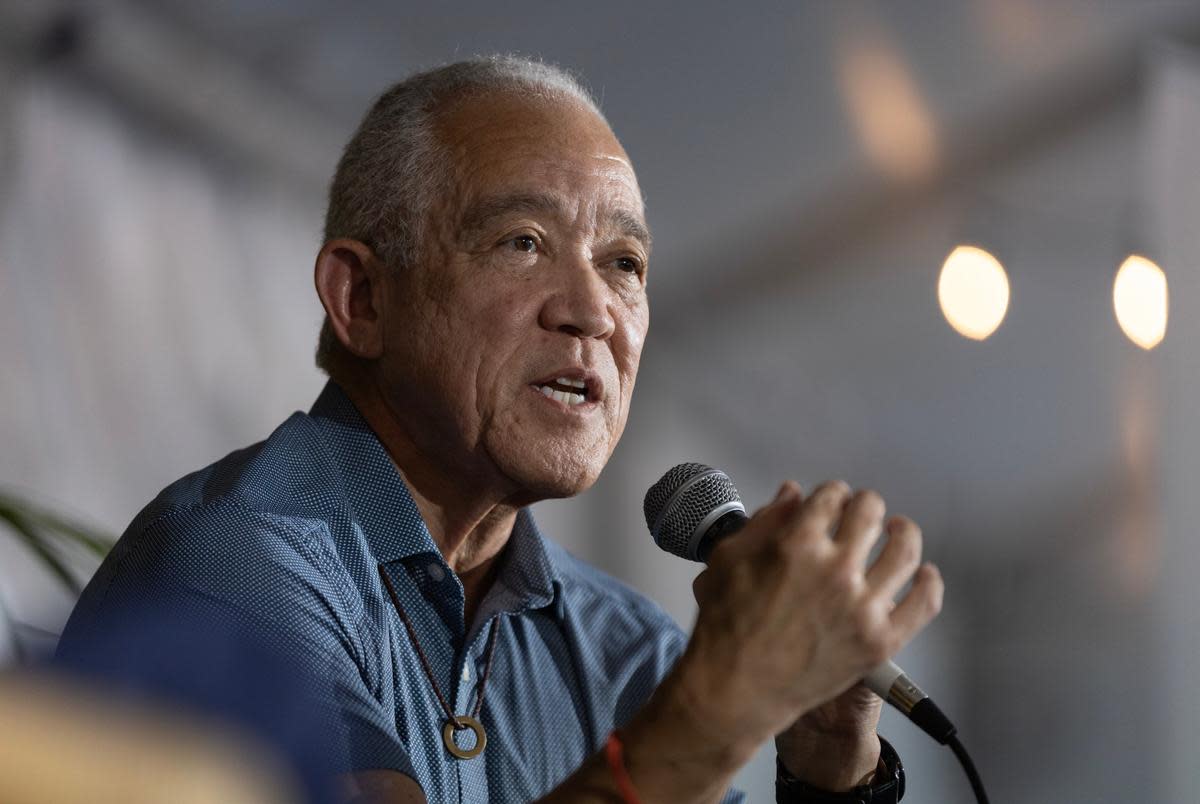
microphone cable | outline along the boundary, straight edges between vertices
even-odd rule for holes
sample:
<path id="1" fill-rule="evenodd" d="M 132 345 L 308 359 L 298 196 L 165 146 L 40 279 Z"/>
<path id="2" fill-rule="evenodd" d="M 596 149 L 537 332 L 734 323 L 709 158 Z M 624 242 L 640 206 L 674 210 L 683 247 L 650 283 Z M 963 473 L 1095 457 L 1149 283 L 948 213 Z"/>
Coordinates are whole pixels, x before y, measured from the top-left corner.
<path id="1" fill-rule="evenodd" d="M 968 752 L 956 735 L 952 735 L 945 743 L 953 752 L 965 772 L 976 800 L 977 804 L 988 804 L 989 800 L 983 785 L 982 780 Z"/>

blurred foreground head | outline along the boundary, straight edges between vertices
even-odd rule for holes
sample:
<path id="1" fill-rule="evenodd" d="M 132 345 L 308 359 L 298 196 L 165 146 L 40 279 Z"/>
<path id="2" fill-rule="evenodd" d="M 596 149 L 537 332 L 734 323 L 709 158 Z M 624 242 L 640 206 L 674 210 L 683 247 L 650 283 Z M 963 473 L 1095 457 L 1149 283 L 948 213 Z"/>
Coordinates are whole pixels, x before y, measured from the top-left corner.
<path id="1" fill-rule="evenodd" d="M 0 801 L 120 801 L 323 802 L 333 800 L 328 789 L 342 733 L 336 716 L 320 709 L 319 670 L 286 663 L 278 650 L 255 635 L 252 618 L 206 599 L 163 592 L 145 597 L 155 606 L 125 606 L 114 609 L 63 649 L 37 683 L 12 679 L 0 688 L 0 719 L 13 726 L 6 737 L 18 736 L 20 751 L 0 750 Z M 81 799 L 71 792 L 88 791 Z"/>

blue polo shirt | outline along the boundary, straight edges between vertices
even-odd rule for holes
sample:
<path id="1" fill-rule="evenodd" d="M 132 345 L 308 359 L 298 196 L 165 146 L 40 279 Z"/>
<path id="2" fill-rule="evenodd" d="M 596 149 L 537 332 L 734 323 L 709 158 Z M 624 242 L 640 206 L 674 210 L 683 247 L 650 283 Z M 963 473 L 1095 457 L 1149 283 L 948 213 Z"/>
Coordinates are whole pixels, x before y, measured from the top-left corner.
<path id="1" fill-rule="evenodd" d="M 464 587 L 439 553 L 402 479 L 381 443 L 339 387 L 329 382 L 309 414 L 295 413 L 265 441 L 237 452 L 168 486 L 132 523 L 86 589 L 63 634 L 64 645 L 104 627 L 104 615 L 127 606 L 154 606 L 153 595 L 195 596 L 252 624 L 256 635 L 295 666 L 323 680 L 320 707 L 330 715 L 333 760 L 339 769 L 393 769 L 415 778 L 431 802 L 529 801 L 547 793 L 601 747 L 610 731 L 631 719 L 682 653 L 687 637 L 657 605 L 541 536 L 529 512 L 521 511 L 496 576 L 472 624 L 464 620 Z M 441 688 L 457 715 L 473 711 L 489 629 L 496 624 L 497 640 L 481 717 L 489 738 L 483 754 L 468 760 L 454 758 L 442 744 L 443 711 L 378 574 L 380 564 L 393 583 Z"/>

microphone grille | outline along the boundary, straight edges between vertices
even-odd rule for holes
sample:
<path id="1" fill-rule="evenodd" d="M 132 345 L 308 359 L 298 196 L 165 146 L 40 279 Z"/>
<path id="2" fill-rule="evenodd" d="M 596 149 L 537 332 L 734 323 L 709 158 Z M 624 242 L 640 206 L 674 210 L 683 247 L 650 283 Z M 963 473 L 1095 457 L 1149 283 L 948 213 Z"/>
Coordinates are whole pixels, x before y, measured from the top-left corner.
<path id="1" fill-rule="evenodd" d="M 693 538 L 699 525 L 715 510 L 730 503 L 740 503 L 740 496 L 731 479 L 722 471 L 697 462 L 676 465 L 648 490 L 644 500 L 644 512 L 647 525 L 656 543 L 663 549 L 675 555 L 697 561 L 697 556 L 691 554 Z"/>

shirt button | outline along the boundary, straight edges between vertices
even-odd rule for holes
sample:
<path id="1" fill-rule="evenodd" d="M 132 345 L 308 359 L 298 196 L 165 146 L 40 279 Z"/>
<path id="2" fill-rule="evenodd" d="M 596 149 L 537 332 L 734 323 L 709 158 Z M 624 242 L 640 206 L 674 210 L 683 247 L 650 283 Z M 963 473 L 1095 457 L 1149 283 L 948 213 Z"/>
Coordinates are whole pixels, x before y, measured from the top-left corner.
<path id="1" fill-rule="evenodd" d="M 470 674 L 469 665 L 464 664 L 461 677 L 463 681 L 470 681 Z"/>
<path id="2" fill-rule="evenodd" d="M 441 565 L 435 562 L 428 564 L 426 570 L 428 575 L 435 583 L 439 583 L 445 578 L 445 572 Z"/>

